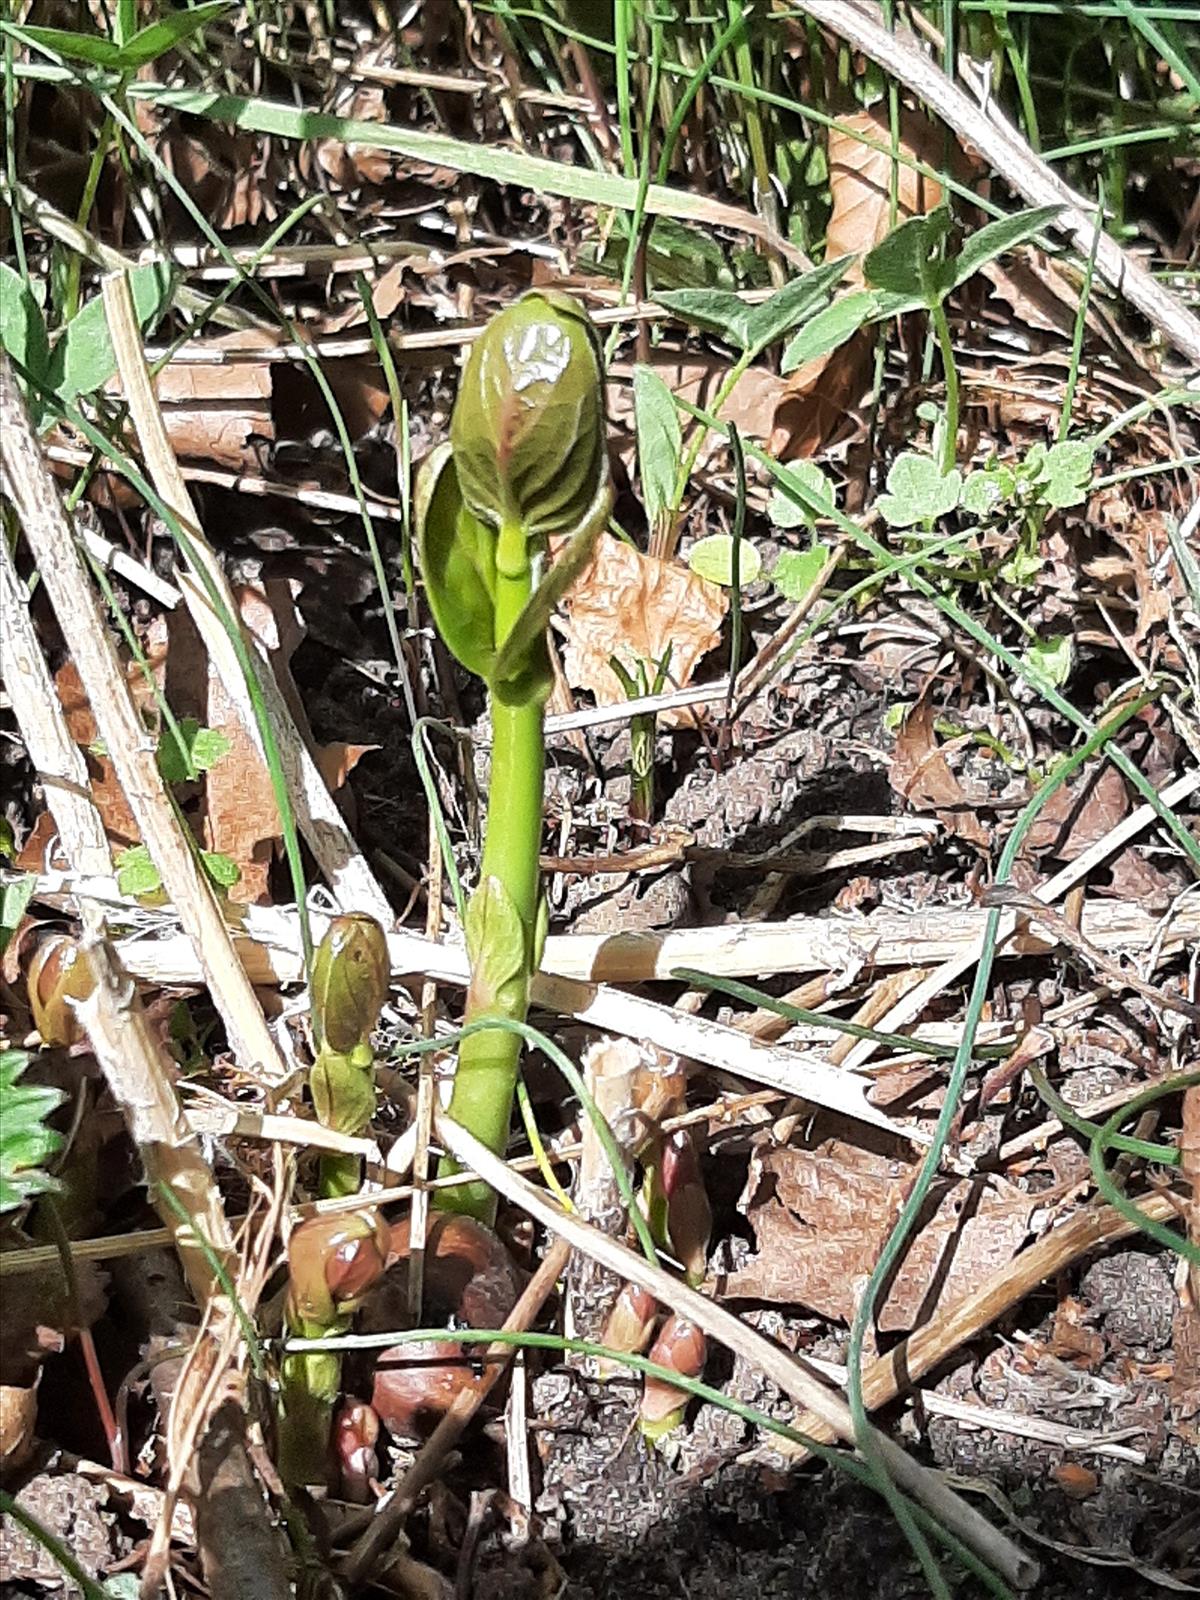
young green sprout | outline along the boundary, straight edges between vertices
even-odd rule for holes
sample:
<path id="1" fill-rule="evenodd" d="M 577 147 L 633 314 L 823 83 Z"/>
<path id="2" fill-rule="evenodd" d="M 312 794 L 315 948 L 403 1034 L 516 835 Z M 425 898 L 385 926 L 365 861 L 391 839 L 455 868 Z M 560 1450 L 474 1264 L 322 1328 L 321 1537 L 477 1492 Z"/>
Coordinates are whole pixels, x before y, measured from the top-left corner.
<path id="1" fill-rule="evenodd" d="M 465 935 L 472 969 L 464 1022 L 523 1021 L 544 931 L 539 876 L 543 796 L 543 716 L 551 678 L 545 631 L 552 611 L 586 561 L 611 504 L 601 352 L 583 308 L 564 293 L 533 291 L 493 318 L 471 351 L 453 413 L 449 443 L 433 453 L 420 478 L 417 495 L 418 539 L 427 595 L 436 626 L 457 660 L 486 681 L 493 731 L 490 796 L 480 879 L 467 911 Z M 466 1036 L 460 1048 L 450 1114 L 498 1154 L 507 1142 L 521 1043 L 513 1030 L 484 1029 Z M 439 1205 L 491 1222 L 496 1199 L 486 1185 L 472 1183 L 441 1191 Z M 552 565 L 549 560 L 551 540 L 562 544 Z"/>
<path id="2" fill-rule="evenodd" d="M 294 1228 L 288 1243 L 289 1285 L 284 1317 L 289 1334 L 297 1338 L 314 1338 L 345 1333 L 364 1296 L 383 1277 L 389 1253 L 389 1230 L 376 1211 L 314 1217 Z M 279 1468 L 285 1484 L 294 1485 L 326 1484 L 331 1464 L 331 1428 L 341 1388 L 341 1358 L 337 1352 L 286 1355 L 280 1368 Z"/>
<path id="3" fill-rule="evenodd" d="M 357 914 L 334 917 L 315 954 L 311 987 L 312 1021 L 317 1050 L 308 1081 L 319 1122 L 335 1131 L 356 1137 L 367 1128 L 375 1112 L 374 1052 L 370 1041 L 388 992 L 390 967 L 386 938 L 380 926 L 369 916 Z M 333 1154 L 321 1158 L 320 1190 L 323 1197 L 338 1197 L 358 1192 L 362 1168 L 358 1156 Z"/>

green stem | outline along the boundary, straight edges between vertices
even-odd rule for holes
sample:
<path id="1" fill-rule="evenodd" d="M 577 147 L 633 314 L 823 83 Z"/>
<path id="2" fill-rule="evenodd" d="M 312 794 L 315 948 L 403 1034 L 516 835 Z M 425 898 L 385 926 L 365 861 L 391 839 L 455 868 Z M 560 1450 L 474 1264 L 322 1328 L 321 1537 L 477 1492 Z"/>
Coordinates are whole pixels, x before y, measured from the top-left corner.
<path id="1" fill-rule="evenodd" d="M 488 963 L 488 949 L 472 952 L 472 981 L 463 1018 L 468 1025 L 498 1014 L 519 1022 L 525 1019 L 538 915 L 544 760 L 544 695 L 539 689 L 526 701 L 510 704 L 492 695 L 493 738 L 491 783 L 480 880 L 482 889 L 493 881 L 519 917 L 524 933 L 523 970 L 519 984 L 506 984 L 502 999 L 477 978 Z M 522 1039 L 510 1030 L 486 1029 L 465 1038 L 460 1048 L 449 1114 L 499 1155 L 507 1145 Z M 495 637 L 498 646 L 503 643 L 530 597 L 530 573 L 506 577 L 502 570 L 497 578 Z M 488 1223 L 494 1218 L 496 1198 L 489 1186 L 478 1181 L 439 1193 L 438 1208 L 468 1214 Z M 441 1167 L 444 1174 L 460 1170 L 448 1158 Z M 506 541 L 502 531 L 498 548 L 503 553 Z"/>
<path id="2" fill-rule="evenodd" d="M 946 409 L 941 468 L 944 475 L 953 471 L 956 463 L 958 422 L 959 418 L 959 380 L 948 320 L 943 303 L 939 301 L 930 310 L 943 362 L 946 390 Z"/>

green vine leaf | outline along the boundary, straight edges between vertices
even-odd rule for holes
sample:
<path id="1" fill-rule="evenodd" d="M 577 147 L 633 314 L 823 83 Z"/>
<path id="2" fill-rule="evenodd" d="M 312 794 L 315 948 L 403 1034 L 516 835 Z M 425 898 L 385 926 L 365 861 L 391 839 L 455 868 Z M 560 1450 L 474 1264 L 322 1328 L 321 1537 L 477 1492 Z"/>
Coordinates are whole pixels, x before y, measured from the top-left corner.
<path id="1" fill-rule="evenodd" d="M 944 474 L 933 459 L 917 452 L 907 451 L 900 454 L 893 463 L 887 478 L 887 493 L 878 498 L 877 507 L 891 528 L 905 528 L 920 523 L 929 524 L 957 509 L 962 491 L 962 474 L 956 469 Z"/>

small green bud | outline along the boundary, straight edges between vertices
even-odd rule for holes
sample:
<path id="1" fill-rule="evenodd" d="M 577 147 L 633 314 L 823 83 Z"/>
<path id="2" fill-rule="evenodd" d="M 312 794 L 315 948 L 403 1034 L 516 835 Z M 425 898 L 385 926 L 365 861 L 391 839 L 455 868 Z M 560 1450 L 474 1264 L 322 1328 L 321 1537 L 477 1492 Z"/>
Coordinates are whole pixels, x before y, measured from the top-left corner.
<path id="1" fill-rule="evenodd" d="M 367 915 L 353 914 L 334 918 L 317 950 L 313 966 L 312 1001 L 314 1026 L 320 1041 L 339 1054 L 350 1055 L 361 1046 L 367 1047 L 389 989 L 390 963 L 386 938 L 378 923 Z"/>
<path id="2" fill-rule="evenodd" d="M 463 502 L 476 519 L 501 534 L 495 557 L 503 575 L 516 578 L 529 568 L 528 540 L 573 533 L 596 518 L 609 493 L 602 359 L 598 341 L 587 315 L 572 297 L 557 291 L 531 291 L 492 319 L 472 348 L 451 420 L 451 441 Z"/>

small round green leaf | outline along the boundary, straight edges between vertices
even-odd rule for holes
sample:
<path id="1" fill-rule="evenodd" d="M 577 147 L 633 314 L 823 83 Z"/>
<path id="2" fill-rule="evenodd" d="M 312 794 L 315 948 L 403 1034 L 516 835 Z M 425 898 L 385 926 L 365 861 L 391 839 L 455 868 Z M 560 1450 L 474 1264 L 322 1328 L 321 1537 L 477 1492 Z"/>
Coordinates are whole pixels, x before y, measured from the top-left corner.
<path id="1" fill-rule="evenodd" d="M 732 587 L 735 581 L 734 562 L 735 541 L 731 534 L 715 534 L 697 541 L 688 553 L 688 564 L 692 571 L 701 577 L 725 587 Z M 762 563 L 758 550 L 747 540 L 739 540 L 737 582 L 741 589 L 752 583 L 761 575 Z"/>

